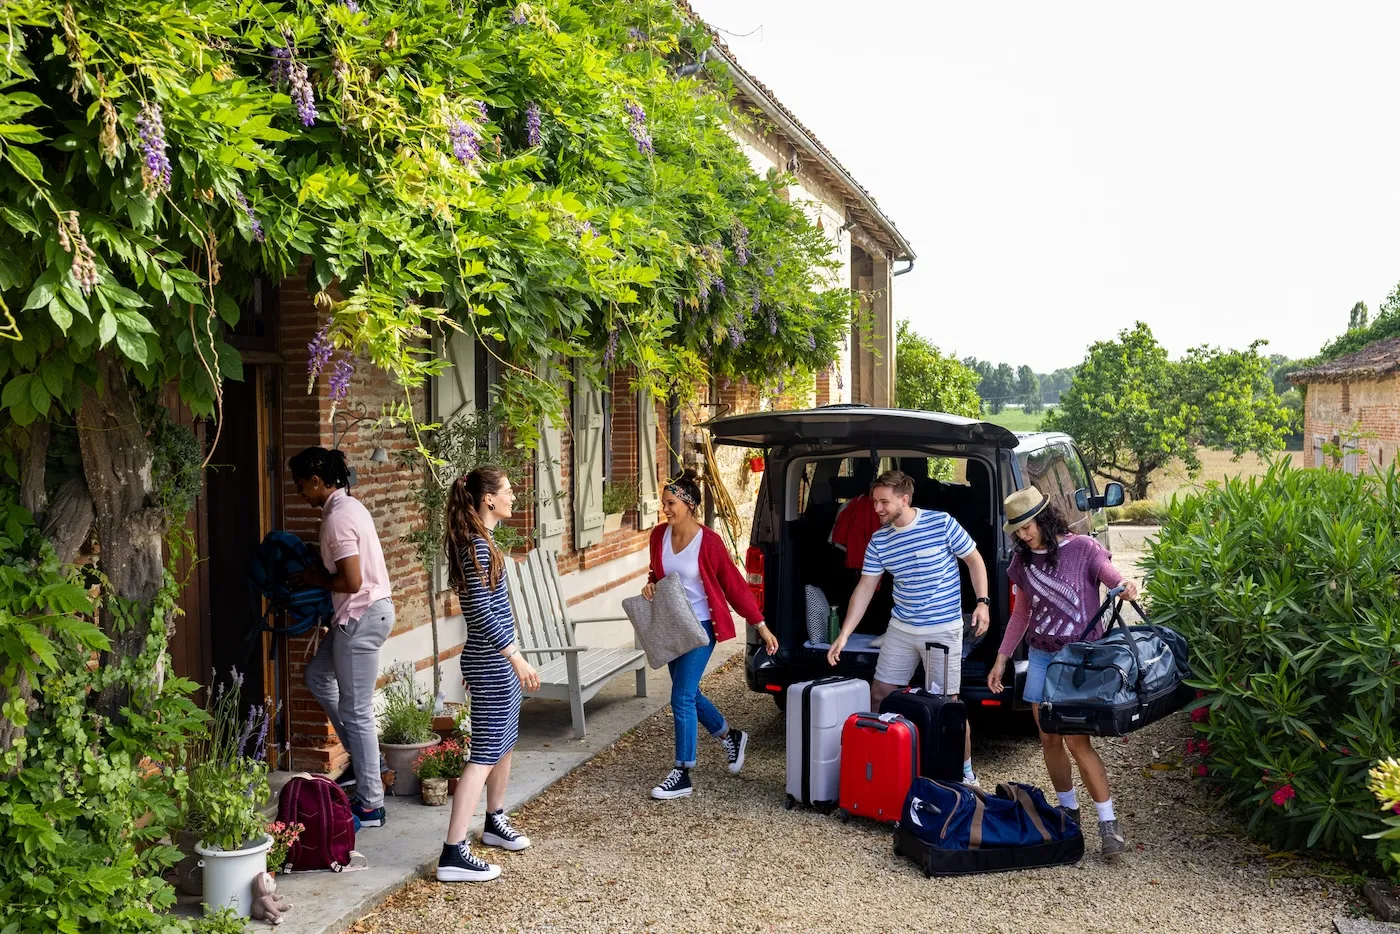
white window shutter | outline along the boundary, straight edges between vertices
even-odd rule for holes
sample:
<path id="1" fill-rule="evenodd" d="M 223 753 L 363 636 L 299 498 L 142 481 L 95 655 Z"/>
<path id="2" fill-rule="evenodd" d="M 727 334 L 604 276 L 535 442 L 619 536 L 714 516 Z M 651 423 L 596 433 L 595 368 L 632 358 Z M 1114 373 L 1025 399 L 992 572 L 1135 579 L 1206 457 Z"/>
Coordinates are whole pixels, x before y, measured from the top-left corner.
<path id="1" fill-rule="evenodd" d="M 475 380 L 475 343 L 471 333 L 450 330 L 439 346 L 450 367 L 433 379 L 430 396 L 431 404 L 430 420 L 444 425 L 458 416 L 473 414 L 476 407 L 474 394 Z M 439 556 L 433 567 L 432 582 L 435 592 L 442 592 L 449 588 L 446 559 L 444 554 Z"/>
<path id="2" fill-rule="evenodd" d="M 562 451 L 562 432 L 546 417 L 541 420 L 539 443 L 536 450 L 536 546 L 543 550 L 558 552 L 563 547 L 563 535 L 566 524 L 566 508 L 567 498 L 564 494 Z M 543 379 L 552 379 L 552 364 L 547 361 L 541 364 L 539 372 Z"/>
<path id="3" fill-rule="evenodd" d="M 603 403 L 603 392 L 581 377 L 575 384 L 573 412 L 573 458 L 574 536 L 576 549 L 581 549 L 602 542 L 605 518 L 602 506 L 605 449 Z"/>
<path id="4" fill-rule="evenodd" d="M 639 529 L 648 529 L 657 523 L 659 515 L 659 489 L 657 463 L 657 443 L 658 423 L 655 399 L 649 392 L 643 390 L 638 395 L 637 405 L 638 415 L 637 425 L 639 458 L 638 467 L 639 490 L 638 517 Z"/>

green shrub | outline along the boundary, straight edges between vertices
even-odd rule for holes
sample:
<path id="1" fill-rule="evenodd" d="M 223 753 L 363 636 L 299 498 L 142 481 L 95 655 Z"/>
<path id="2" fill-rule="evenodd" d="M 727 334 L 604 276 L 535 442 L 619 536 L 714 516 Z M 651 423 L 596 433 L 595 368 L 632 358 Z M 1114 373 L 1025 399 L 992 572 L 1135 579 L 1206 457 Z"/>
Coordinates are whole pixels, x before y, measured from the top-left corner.
<path id="1" fill-rule="evenodd" d="M 615 515 L 624 513 L 635 506 L 638 500 L 638 485 L 634 483 L 606 483 L 604 487 L 602 502 L 603 513 L 610 515 Z"/>
<path id="2" fill-rule="evenodd" d="M 1145 499 L 1117 507 L 1110 507 L 1106 514 L 1109 522 L 1143 525 L 1160 525 L 1164 520 L 1168 511 L 1168 506 L 1159 500 Z"/>
<path id="3" fill-rule="evenodd" d="M 389 680 L 382 690 L 384 702 L 378 717 L 381 742 L 394 745 L 411 745 L 432 740 L 436 735 L 432 729 L 432 715 L 426 692 L 418 685 L 412 663 L 401 663 L 392 667 L 388 673 Z"/>
<path id="4" fill-rule="evenodd" d="M 1383 827 L 1367 785 L 1367 769 L 1400 747 L 1396 700 L 1400 677 L 1400 536 L 1400 475 L 1352 477 L 1338 471 L 1295 469 L 1285 462 L 1246 482 L 1236 478 L 1197 494 L 1176 499 L 1147 559 L 1148 588 L 1157 621 L 1181 631 L 1191 642 L 1194 683 L 1203 693 L 1192 714 L 1197 737 L 1187 750 L 1202 757 L 1198 773 L 1247 819 L 1250 831 L 1280 846 L 1318 846 L 1351 857 L 1371 857 L 1375 849 L 1363 836 Z"/>

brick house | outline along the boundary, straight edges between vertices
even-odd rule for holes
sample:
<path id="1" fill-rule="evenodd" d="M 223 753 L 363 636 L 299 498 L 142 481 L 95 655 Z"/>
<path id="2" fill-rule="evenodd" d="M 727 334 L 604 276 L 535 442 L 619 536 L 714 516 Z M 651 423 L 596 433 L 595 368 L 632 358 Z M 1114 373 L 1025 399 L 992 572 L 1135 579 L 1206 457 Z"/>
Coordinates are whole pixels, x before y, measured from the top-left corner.
<path id="1" fill-rule="evenodd" d="M 248 675 L 244 693 L 249 703 L 268 693 L 284 702 L 275 742 L 290 743 L 291 759 L 278 752 L 277 768 L 336 772 L 347 759 L 319 706 L 303 685 L 310 639 L 247 638 L 261 610 L 244 577 L 248 549 L 273 528 L 285 528 L 314 541 L 319 517 L 296 493 L 286 467 L 288 458 L 308 445 L 341 446 L 358 476 L 352 491 L 373 513 L 395 587 L 396 626 L 381 655 L 381 666 L 410 661 L 428 686 L 436 663 L 449 701 L 464 697 L 456 661 L 465 637 L 465 624 L 441 571 L 425 575 L 405 534 L 422 524 L 410 496 L 418 478 L 393 456 L 394 449 L 411 447 L 402 429 L 374 433 L 352 419 L 361 404 L 369 414 L 404 398 L 384 374 L 362 366 L 351 382 L 349 397 L 333 421 L 323 385 L 307 393 L 307 345 L 324 321 L 300 277 L 259 287 L 230 341 L 244 354 L 245 379 L 225 386 L 225 424 L 203 497 L 189 521 L 203 560 L 183 562 L 189 579 L 171 648 L 176 673 L 204 682 L 210 670 L 236 665 Z M 564 430 L 544 424 L 532 475 L 511 478 L 518 492 L 515 521 L 537 546 L 556 550 L 571 608 L 580 617 L 607 615 L 623 596 L 635 593 L 646 570 L 648 530 L 659 520 L 659 483 L 680 464 L 699 464 L 696 424 L 722 411 L 743 412 L 774 405 L 747 385 L 698 385 L 696 400 L 675 410 L 630 390 L 630 372 L 617 372 L 606 387 L 577 386 Z M 841 268 L 832 283 L 861 291 L 870 328 L 855 334 L 832 374 L 821 377 L 808 399 L 783 399 L 784 406 L 856 401 L 893 405 L 893 277 L 913 266 L 913 252 L 898 230 L 825 147 L 718 43 L 714 53 L 728 64 L 740 93 L 736 108 L 757 117 L 731 128 L 759 172 L 778 166 L 797 177 L 787 196 L 802 203 L 825 232 Z M 442 422 L 487 400 L 497 375 L 495 361 L 467 335 L 458 334 L 441 349 L 454 368 L 410 397 L 418 418 Z M 722 480 L 744 516 L 750 515 L 758 484 L 739 451 L 716 451 Z M 605 482 L 640 484 L 641 499 L 616 531 L 604 532 L 600 497 Z M 631 644 L 631 630 L 614 627 L 580 632 L 580 641 L 593 646 Z M 434 659 L 428 594 L 436 594 L 439 651 Z M 747 527 L 738 530 L 741 552 Z"/>
<path id="2" fill-rule="evenodd" d="M 1293 383 L 1305 387 L 1304 438 L 1311 448 L 1311 467 L 1334 466 L 1355 474 L 1392 465 L 1400 451 L 1400 336 L 1372 342 L 1358 351 L 1292 374 L 1288 377 Z M 1339 460 L 1327 450 L 1330 445 L 1344 453 Z"/>

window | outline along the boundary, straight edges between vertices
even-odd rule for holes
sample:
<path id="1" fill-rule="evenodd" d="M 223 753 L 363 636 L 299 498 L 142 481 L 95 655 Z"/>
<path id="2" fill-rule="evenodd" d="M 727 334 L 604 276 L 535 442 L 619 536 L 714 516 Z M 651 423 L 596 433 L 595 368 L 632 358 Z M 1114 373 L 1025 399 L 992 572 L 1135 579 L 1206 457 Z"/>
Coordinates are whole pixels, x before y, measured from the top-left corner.
<path id="1" fill-rule="evenodd" d="M 1345 442 L 1342 446 L 1343 454 L 1342 468 L 1345 473 L 1354 476 L 1358 475 L 1360 471 L 1359 464 L 1359 454 L 1357 448 L 1357 442 L 1354 438 Z"/>
<path id="2" fill-rule="evenodd" d="M 1090 532 L 1089 516 L 1077 508 L 1075 501 L 1076 490 L 1088 487 L 1088 476 L 1076 452 L 1068 443 L 1058 442 L 1036 451 L 1016 454 L 1025 480 L 1041 491 L 1060 512 L 1073 531 L 1083 534 Z"/>
<path id="3" fill-rule="evenodd" d="M 1350 413 L 1351 408 L 1350 399 L 1349 383 L 1343 382 L 1341 386 L 1341 412 L 1345 414 Z"/>

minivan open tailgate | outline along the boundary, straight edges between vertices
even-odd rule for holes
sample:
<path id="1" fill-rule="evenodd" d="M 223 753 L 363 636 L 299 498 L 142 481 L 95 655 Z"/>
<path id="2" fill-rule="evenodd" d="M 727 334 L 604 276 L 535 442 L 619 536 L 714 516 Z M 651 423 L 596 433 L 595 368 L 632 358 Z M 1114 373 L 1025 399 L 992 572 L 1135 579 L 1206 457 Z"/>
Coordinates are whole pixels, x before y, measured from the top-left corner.
<path id="1" fill-rule="evenodd" d="M 802 443 L 844 443 L 887 447 L 895 443 L 984 445 L 1012 449 L 1019 443 L 1016 435 L 1008 429 L 987 422 L 948 414 L 904 409 L 880 409 L 857 405 L 835 405 L 805 410 L 760 412 L 721 417 L 704 423 L 716 443 L 763 448 Z"/>

